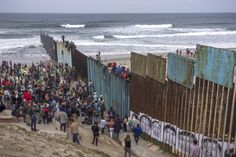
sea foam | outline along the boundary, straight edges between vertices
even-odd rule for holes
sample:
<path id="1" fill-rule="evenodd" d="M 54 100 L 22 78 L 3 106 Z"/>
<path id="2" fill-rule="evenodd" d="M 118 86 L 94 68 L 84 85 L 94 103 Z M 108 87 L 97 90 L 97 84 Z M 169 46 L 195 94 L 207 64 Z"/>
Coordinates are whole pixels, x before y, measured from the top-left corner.
<path id="1" fill-rule="evenodd" d="M 224 31 L 212 32 L 204 31 L 202 32 L 192 32 L 180 33 L 168 34 L 152 35 L 112 35 L 116 38 L 123 39 L 127 39 L 144 38 L 157 38 L 174 37 L 183 37 L 200 36 L 215 36 L 219 35 L 217 36 L 230 35 L 235 35 L 236 33 L 236 31 Z"/>
<path id="2" fill-rule="evenodd" d="M 86 26 L 83 24 L 77 25 L 65 24 L 66 25 L 61 25 L 61 27 L 68 28 L 84 28 Z"/>
<path id="3" fill-rule="evenodd" d="M 171 24 L 160 24 L 158 25 L 135 25 L 136 28 L 152 29 L 157 29 L 170 28 L 174 26 Z"/>

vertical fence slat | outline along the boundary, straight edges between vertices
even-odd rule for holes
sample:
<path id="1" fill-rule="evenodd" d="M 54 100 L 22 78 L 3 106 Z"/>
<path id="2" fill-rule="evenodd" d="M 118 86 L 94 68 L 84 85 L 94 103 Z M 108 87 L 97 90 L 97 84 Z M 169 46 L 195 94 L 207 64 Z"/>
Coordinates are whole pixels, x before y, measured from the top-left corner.
<path id="1" fill-rule="evenodd" d="M 222 147 L 223 149 L 224 145 L 225 138 L 226 128 L 227 118 L 227 114 L 229 102 L 230 89 L 229 87 L 227 91 L 227 95 L 226 100 L 227 98 L 226 103 L 225 112 L 224 121 L 223 134 L 222 143 L 223 141 Z M 221 157 L 223 155 L 223 151 L 222 150 Z"/>
<path id="2" fill-rule="evenodd" d="M 235 99 L 236 91 L 235 84 L 233 85 L 234 87 L 233 94 L 233 98 L 231 111 L 230 122 L 229 131 L 228 140 L 228 144 L 227 148 L 229 148 L 230 142 L 231 144 L 231 139 L 232 135 L 231 135 L 233 130 L 233 126 L 234 118 L 233 120 L 234 116 L 234 113 L 235 109 L 234 111 L 235 105 Z M 228 149 L 227 150 L 228 153 Z"/>

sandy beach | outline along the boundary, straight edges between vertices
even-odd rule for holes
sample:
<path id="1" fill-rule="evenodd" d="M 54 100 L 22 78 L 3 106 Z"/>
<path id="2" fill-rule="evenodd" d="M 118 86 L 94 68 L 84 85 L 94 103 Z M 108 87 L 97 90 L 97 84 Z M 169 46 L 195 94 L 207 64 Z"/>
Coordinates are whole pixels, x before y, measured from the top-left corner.
<path id="1" fill-rule="evenodd" d="M 20 117 L 20 121 L 16 123 L 0 123 L 0 157 L 11 157 L 15 156 L 28 157 L 36 156 L 41 157 L 79 157 L 107 157 L 111 156 L 116 157 L 122 157 L 123 151 L 122 146 L 118 144 L 114 141 L 105 135 L 100 136 L 99 141 L 99 145 L 97 146 L 91 144 L 92 138 L 92 133 L 89 128 L 80 124 L 79 131 L 81 138 L 81 145 L 71 143 L 73 139 L 67 138 L 67 134 L 57 129 L 58 125 L 55 121 L 52 123 L 47 125 L 43 124 L 38 125 L 39 132 L 31 132 L 29 127 L 24 123 Z M 8 116 L 10 118 L 10 111 L 6 110 L 0 114 L 0 118 Z"/>

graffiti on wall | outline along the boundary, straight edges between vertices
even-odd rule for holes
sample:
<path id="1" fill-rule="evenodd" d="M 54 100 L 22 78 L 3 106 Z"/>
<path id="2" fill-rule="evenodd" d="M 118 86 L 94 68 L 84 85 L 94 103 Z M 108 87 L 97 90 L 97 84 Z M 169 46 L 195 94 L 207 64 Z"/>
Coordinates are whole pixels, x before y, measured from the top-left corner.
<path id="1" fill-rule="evenodd" d="M 215 139 L 209 138 L 200 134 L 183 130 L 174 125 L 157 120 L 143 113 L 138 114 L 131 111 L 130 112 L 130 119 L 134 119 L 139 118 L 140 124 L 143 131 L 144 132 L 149 135 L 153 138 L 168 145 L 182 153 L 183 153 L 188 156 L 190 155 L 191 151 L 192 141 L 197 140 L 199 145 L 201 149 L 201 156 L 204 157 L 234 157 L 234 144 L 232 144 L 228 145 L 225 141 L 224 143 L 220 142 Z"/>

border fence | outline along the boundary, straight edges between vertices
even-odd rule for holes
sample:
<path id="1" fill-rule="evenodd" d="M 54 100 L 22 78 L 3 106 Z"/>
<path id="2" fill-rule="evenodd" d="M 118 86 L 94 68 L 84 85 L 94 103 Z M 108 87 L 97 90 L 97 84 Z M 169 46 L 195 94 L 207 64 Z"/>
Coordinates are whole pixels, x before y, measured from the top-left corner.
<path id="1" fill-rule="evenodd" d="M 41 42 L 46 50 L 49 56 L 53 59 L 59 63 L 66 64 L 74 68 L 77 74 L 77 77 L 86 82 L 92 81 L 94 85 L 94 92 L 96 92 L 98 96 L 102 95 L 105 101 L 105 105 L 107 110 L 111 107 L 115 108 L 116 113 L 119 113 L 121 117 L 128 116 L 129 112 L 129 105 L 130 99 L 129 95 L 130 85 L 128 81 L 123 79 L 119 76 L 117 76 L 109 72 L 107 66 L 97 61 L 93 58 L 85 55 L 77 50 L 73 42 L 67 41 L 56 41 L 51 37 L 45 34 L 41 34 Z"/>
<path id="2" fill-rule="evenodd" d="M 94 87 L 96 90 L 96 92 L 103 96 L 105 99 L 105 103 L 107 110 L 111 105 L 115 111 L 119 113 L 122 118 L 126 115 L 128 116 L 129 112 L 129 83 L 128 81 L 123 79 L 119 76 L 113 75 L 115 74 L 109 74 L 111 73 L 105 65 L 91 57 L 89 57 L 87 63 L 88 61 L 88 79 L 92 81 L 94 83 Z"/>
<path id="3" fill-rule="evenodd" d="M 143 137 L 161 145 L 163 149 L 178 156 L 190 156 L 190 149 L 193 140 L 197 140 L 201 148 L 201 156 L 218 157 L 229 156 L 235 156 L 236 150 L 236 143 L 235 139 L 236 133 L 236 114 L 235 99 L 236 89 L 233 82 L 234 74 L 235 57 L 234 56 L 236 52 L 224 49 L 219 49 L 201 45 L 197 45 L 196 59 L 194 59 L 174 54 L 168 54 L 167 58 L 164 56 L 147 55 L 147 61 L 141 63 L 146 64 L 146 75 L 142 70 L 138 71 L 136 66 L 145 66 L 145 65 L 138 65 L 137 61 L 144 60 L 145 56 L 140 57 L 140 54 L 132 53 L 131 57 L 131 68 L 136 70 L 132 72 L 130 103 L 130 114 L 138 116 L 141 123 L 142 130 L 146 133 Z M 165 58 L 167 61 L 167 66 L 163 65 Z M 151 69 L 158 69 L 151 72 Z"/>
<path id="4" fill-rule="evenodd" d="M 76 49 L 73 43 L 54 41 L 49 35 L 41 34 L 41 42 L 51 58 L 60 63 L 66 63 L 74 67 L 79 77 L 86 82 L 92 81 L 94 85 L 94 91 L 96 91 L 98 96 L 103 95 L 107 109 L 112 106 L 122 117 L 129 114 L 130 117 L 139 119 L 144 133 L 143 138 L 147 139 L 161 146 L 164 150 L 181 157 L 190 156 L 190 150 L 192 141 L 197 140 L 201 149 L 201 157 L 236 157 L 236 110 L 235 103 L 236 89 L 234 80 L 235 74 L 236 52 L 226 49 L 220 49 L 202 45 L 197 45 L 196 52 L 196 58 L 192 58 L 188 56 L 183 56 L 176 54 L 161 55 L 147 54 L 147 56 L 132 52 L 131 55 L 131 68 L 132 70 L 130 83 L 115 75 L 111 74 L 107 66 L 91 57 L 85 55 Z"/>

